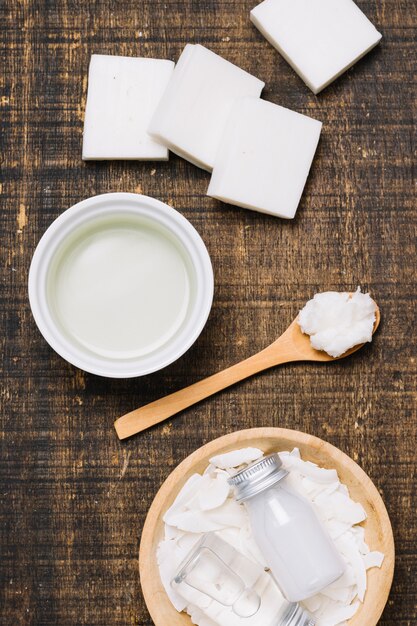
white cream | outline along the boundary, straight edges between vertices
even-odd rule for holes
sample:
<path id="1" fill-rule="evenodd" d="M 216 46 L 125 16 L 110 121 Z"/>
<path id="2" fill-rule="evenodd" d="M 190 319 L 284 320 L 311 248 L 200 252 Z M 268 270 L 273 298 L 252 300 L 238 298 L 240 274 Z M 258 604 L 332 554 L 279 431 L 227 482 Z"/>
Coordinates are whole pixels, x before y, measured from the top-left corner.
<path id="1" fill-rule="evenodd" d="M 202 46 L 188 44 L 181 55 L 173 75 L 152 119 L 148 131 L 158 141 L 167 146 L 170 150 L 203 169 L 211 171 L 227 118 L 235 101 L 244 96 L 259 96 L 265 84 L 255 77 Z"/>
<path id="2" fill-rule="evenodd" d="M 231 204 L 284 218 L 290 219 L 294 217 L 305 185 L 319 139 L 322 125 L 319 121 L 277 105 L 257 98 L 244 98 L 235 103 L 228 120 L 219 146 L 207 195 Z"/>
<path id="3" fill-rule="evenodd" d="M 382 36 L 352 0 L 266 0 L 251 10 L 251 20 L 265 37 L 283 56 L 312 91 L 317 94 L 379 43 Z"/>
<path id="4" fill-rule="evenodd" d="M 359 288 L 352 296 L 348 293 L 326 292 L 316 294 L 305 306 L 300 312 L 298 322 L 303 333 L 310 335 L 311 344 L 315 349 L 323 351 L 334 357 L 339 357 L 351 348 L 366 342 L 371 342 L 372 338 L 376 309 L 375 303 L 368 294 L 362 294 Z"/>
<path id="5" fill-rule="evenodd" d="M 238 467 L 249 457 L 259 458 L 259 449 L 242 449 L 213 457 L 203 476 L 196 474 L 191 476 L 164 517 L 165 527 L 165 539 L 160 543 L 157 555 L 161 578 L 168 596 L 178 611 L 186 610 L 196 625 L 203 626 L 264 626 L 272 623 L 276 613 L 277 591 L 269 572 L 262 572 L 265 562 L 253 539 L 247 513 L 241 504 L 230 516 L 230 506 L 235 504 L 231 493 L 225 494 L 224 486 L 228 478 L 236 473 Z M 335 626 L 343 623 L 354 615 L 364 600 L 367 582 L 366 570 L 372 567 L 380 567 L 385 556 L 379 552 L 371 552 L 365 541 L 364 527 L 358 525 L 366 519 L 366 513 L 361 505 L 351 500 L 347 487 L 340 483 L 336 470 L 328 470 L 301 459 L 298 449 L 291 452 L 280 452 L 284 468 L 290 472 L 286 479 L 295 490 L 310 501 L 337 547 L 346 565 L 346 570 L 342 577 L 302 604 L 317 619 L 316 626 Z M 216 534 L 244 555 L 239 568 L 239 573 L 256 591 L 261 598 L 262 612 L 250 618 L 240 618 L 227 608 L 197 591 L 190 590 L 186 599 L 177 594 L 170 583 L 180 564 L 205 531 L 207 525 L 216 521 Z M 218 506 L 213 509 L 202 506 L 209 491 L 211 505 L 215 502 Z M 213 498 L 213 491 L 217 491 L 217 497 Z"/>
<path id="6" fill-rule="evenodd" d="M 121 219 L 115 223 L 107 221 L 79 233 L 57 254 L 49 278 L 49 298 L 58 322 L 66 334 L 84 349 L 96 355 L 113 359 L 133 358 L 148 354 L 165 344 L 177 333 L 187 316 L 192 286 L 192 276 L 186 252 L 171 237 L 167 231 L 140 220 L 125 221 Z"/>
<path id="7" fill-rule="evenodd" d="M 174 70 L 174 63 L 168 60 L 101 55 L 92 55 L 89 70 L 88 90 L 85 115 L 82 158 L 86 160 L 121 159 L 150 160 L 168 160 L 168 149 L 151 137 L 147 131 L 150 120 Z"/>

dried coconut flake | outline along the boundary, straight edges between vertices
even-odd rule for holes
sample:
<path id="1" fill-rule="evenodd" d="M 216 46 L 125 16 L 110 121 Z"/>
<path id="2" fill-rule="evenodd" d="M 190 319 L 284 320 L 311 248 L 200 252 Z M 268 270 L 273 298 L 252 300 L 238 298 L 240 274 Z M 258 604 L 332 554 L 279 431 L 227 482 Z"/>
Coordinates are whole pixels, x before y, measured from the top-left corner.
<path id="1" fill-rule="evenodd" d="M 250 463 L 263 457 L 263 453 L 260 449 L 254 448 L 243 448 L 245 449 L 234 450 L 230 452 L 215 456 L 210 459 L 210 463 L 221 469 L 227 469 L 240 467 L 242 465 Z"/>

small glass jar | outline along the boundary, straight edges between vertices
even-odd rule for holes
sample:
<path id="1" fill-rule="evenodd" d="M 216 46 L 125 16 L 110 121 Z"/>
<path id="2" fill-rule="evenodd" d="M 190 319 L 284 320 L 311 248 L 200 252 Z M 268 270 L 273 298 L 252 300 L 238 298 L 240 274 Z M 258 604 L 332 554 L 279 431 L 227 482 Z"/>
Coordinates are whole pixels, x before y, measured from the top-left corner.
<path id="1" fill-rule="evenodd" d="M 214 533 L 206 533 L 181 564 L 171 582 L 171 586 L 186 599 L 188 595 L 185 586 L 198 591 L 223 606 L 231 609 L 234 614 L 233 624 L 238 624 L 243 626 L 248 619 L 255 616 L 261 622 L 264 618 L 262 600 L 253 586 L 247 586 L 238 571 L 243 559 L 249 561 L 229 544 L 221 539 Z M 273 602 L 275 617 L 272 622 L 271 626 L 315 626 L 315 621 L 302 607 L 295 603 L 290 603 L 284 599 L 279 590 L 271 580 L 275 590 L 273 597 Z M 260 570 L 262 575 L 267 575 Z M 252 620 L 248 621 L 253 624 Z"/>
<path id="2" fill-rule="evenodd" d="M 341 576 L 346 568 L 331 539 L 326 532 L 309 502 L 290 487 L 285 479 L 288 473 L 282 466 L 279 454 L 272 454 L 252 464 L 231 478 L 228 482 L 234 487 L 237 500 L 245 502 L 249 514 L 253 536 L 284 596 L 291 602 L 298 602 L 318 593 Z"/>

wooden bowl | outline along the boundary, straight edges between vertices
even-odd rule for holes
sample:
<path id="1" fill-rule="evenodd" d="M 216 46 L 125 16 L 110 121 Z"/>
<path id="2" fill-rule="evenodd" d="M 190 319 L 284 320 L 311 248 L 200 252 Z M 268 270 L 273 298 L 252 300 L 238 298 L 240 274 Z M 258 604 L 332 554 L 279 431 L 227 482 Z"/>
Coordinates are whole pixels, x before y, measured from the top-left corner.
<path id="1" fill-rule="evenodd" d="M 139 559 L 140 577 L 144 598 L 155 626 L 191 626 L 191 618 L 186 614 L 177 612 L 168 599 L 160 579 L 156 556 L 156 549 L 164 534 L 163 516 L 188 478 L 195 472 L 202 473 L 207 466 L 211 457 L 234 449 L 251 446 L 261 448 L 266 454 L 298 447 L 303 460 L 309 460 L 323 467 L 336 469 L 342 482 L 348 486 L 352 498 L 362 504 L 368 516 L 364 524 L 366 540 L 372 550 L 379 550 L 386 555 L 381 569 L 373 568 L 368 573 L 368 587 L 364 603 L 353 618 L 349 622 L 349 626 L 376 626 L 388 599 L 394 573 L 395 553 L 393 534 L 387 511 L 379 493 L 369 477 L 351 458 L 335 447 L 316 437 L 297 431 L 279 428 L 255 428 L 232 433 L 217 439 L 201 447 L 179 464 L 162 485 L 151 506 L 144 525 L 141 541 Z"/>

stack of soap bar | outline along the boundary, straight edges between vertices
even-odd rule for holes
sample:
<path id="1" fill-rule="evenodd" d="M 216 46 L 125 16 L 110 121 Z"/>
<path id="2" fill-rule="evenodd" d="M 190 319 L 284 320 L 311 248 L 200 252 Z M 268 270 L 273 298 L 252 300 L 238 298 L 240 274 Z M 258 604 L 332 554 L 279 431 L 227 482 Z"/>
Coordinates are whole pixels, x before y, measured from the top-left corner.
<path id="1" fill-rule="evenodd" d="M 168 149 L 149 136 L 147 130 L 150 120 L 174 70 L 174 62 L 166 60 L 101 55 L 92 55 L 89 70 L 89 78 L 83 137 L 83 159 L 107 159 L 168 160 Z"/>
<path id="2" fill-rule="evenodd" d="M 266 38 L 283 56 L 316 95 L 374 47 L 378 44 L 382 36 L 352 0 L 266 0 L 251 11 L 251 20 Z"/>
<path id="3" fill-rule="evenodd" d="M 207 194 L 224 202 L 285 218 L 293 218 L 296 212 L 318 143 L 322 124 L 318 121 L 269 102 L 255 98 L 243 98 L 234 104 L 215 159 L 212 177 Z"/>
<path id="4" fill-rule="evenodd" d="M 259 97 L 264 86 L 263 82 L 202 46 L 188 44 L 181 55 L 169 84 L 160 102 L 148 129 L 153 138 L 169 147 L 173 152 L 202 168 L 211 171 L 227 118 L 234 103 L 243 96 Z"/>

